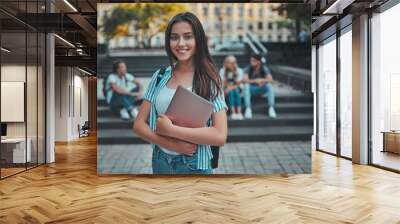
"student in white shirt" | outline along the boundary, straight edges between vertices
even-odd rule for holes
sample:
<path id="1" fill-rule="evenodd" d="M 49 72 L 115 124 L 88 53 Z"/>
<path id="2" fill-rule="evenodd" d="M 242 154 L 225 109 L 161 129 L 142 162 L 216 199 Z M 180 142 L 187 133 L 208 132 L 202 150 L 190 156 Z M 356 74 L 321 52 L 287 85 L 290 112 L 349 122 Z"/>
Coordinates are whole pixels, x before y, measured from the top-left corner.
<path id="1" fill-rule="evenodd" d="M 143 90 L 142 84 L 130 74 L 125 71 L 127 71 L 125 62 L 121 60 L 114 61 L 113 67 L 114 73 L 109 75 L 105 84 L 106 95 L 106 99 L 111 108 L 120 108 L 120 115 L 122 119 L 126 119 L 135 118 L 138 112 L 135 104 L 136 100 L 141 98 Z M 129 83 L 133 83 L 137 86 L 132 89 L 129 88 Z"/>

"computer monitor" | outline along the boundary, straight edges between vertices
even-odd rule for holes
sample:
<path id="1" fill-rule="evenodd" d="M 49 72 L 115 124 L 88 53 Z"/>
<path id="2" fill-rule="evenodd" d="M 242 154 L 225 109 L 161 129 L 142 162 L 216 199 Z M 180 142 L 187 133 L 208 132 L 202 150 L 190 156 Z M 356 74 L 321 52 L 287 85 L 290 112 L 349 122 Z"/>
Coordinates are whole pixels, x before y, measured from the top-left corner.
<path id="1" fill-rule="evenodd" d="M 7 136 L 7 124 L 5 123 L 1 123 L 1 135 L 2 137 L 5 136 L 3 137 Z"/>

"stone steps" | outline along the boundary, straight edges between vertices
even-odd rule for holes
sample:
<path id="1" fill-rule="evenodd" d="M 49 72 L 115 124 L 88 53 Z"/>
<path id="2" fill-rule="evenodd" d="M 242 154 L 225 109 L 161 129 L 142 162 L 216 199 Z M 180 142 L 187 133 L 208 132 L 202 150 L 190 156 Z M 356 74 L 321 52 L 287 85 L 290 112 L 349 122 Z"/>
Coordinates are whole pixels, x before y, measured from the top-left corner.
<path id="1" fill-rule="evenodd" d="M 228 119 L 228 142 L 276 141 L 309 141 L 313 132 L 313 98 L 311 94 L 306 94 L 296 90 L 288 86 L 277 82 L 275 90 L 276 90 L 275 107 L 278 117 L 276 119 L 272 119 L 267 116 L 267 108 L 266 99 L 262 97 L 252 97 L 252 104 L 253 118 L 244 120 L 234 120 Z M 119 111 L 114 112 L 109 109 L 104 99 L 99 98 L 98 103 L 98 144 L 140 144 L 146 143 L 132 132 L 133 120 L 129 121 L 124 121 L 119 118 Z M 149 79 L 156 69 L 169 64 L 166 56 L 159 55 L 159 56 L 140 56 L 119 57 L 126 61 L 128 67 L 128 71 L 143 80 Z M 111 72 L 112 63 L 116 58 L 106 58 L 99 62 L 100 79 Z M 239 66 L 243 67 L 248 64 L 248 59 L 246 55 L 236 55 Z M 225 55 L 216 55 L 213 58 L 218 67 L 221 67 Z M 298 69 L 293 71 L 300 71 Z"/>
<path id="2" fill-rule="evenodd" d="M 261 114 L 255 114 L 252 119 L 246 120 L 232 120 L 228 118 L 228 128 L 243 127 L 266 127 L 285 126 L 308 125 L 312 126 L 313 120 L 312 115 L 306 114 L 296 114 L 290 113 L 292 114 L 277 114 L 279 115 L 276 119 L 272 119 L 265 115 Z M 105 118 L 99 118 L 97 124 L 99 129 L 132 129 L 133 125 L 133 120 L 122 120 L 118 117 L 107 117 Z"/>
<path id="3" fill-rule="evenodd" d="M 137 57 L 138 56 L 118 57 L 111 57 L 103 59 L 98 63 L 98 77 L 101 78 L 105 77 L 108 74 L 112 73 L 112 65 L 115 60 L 119 58 L 125 61 L 127 65 L 128 72 L 133 74 L 137 77 L 149 77 L 159 68 L 164 67 L 169 65 L 168 57 L 164 56 L 156 56 L 151 55 L 147 56 L 143 56 Z M 235 55 L 237 59 L 239 67 L 243 67 L 249 63 L 249 60 L 246 55 Z M 223 64 L 223 61 L 226 56 L 224 55 L 217 55 L 213 57 L 214 63 L 216 64 L 217 68 L 221 68 Z"/>
<path id="4" fill-rule="evenodd" d="M 283 126 L 271 128 L 269 127 L 238 127 L 229 129 L 229 132 L 227 142 L 248 142 L 281 141 L 307 141 L 311 140 L 312 129 L 312 125 L 305 126 Z M 124 129 L 99 129 L 97 137 L 98 137 L 98 144 L 112 145 L 115 144 L 145 144 L 146 142 L 136 135 L 131 131 Z"/>
<path id="5" fill-rule="evenodd" d="M 313 111 L 313 105 L 308 103 L 278 103 L 275 105 L 275 109 L 278 114 L 285 113 L 309 113 Z M 99 113 L 97 113 L 99 117 L 119 117 L 119 115 L 118 111 L 113 111 L 107 106 L 99 106 L 97 112 Z M 264 105 L 254 105 L 252 108 L 252 112 L 254 113 L 267 114 L 267 107 Z"/>

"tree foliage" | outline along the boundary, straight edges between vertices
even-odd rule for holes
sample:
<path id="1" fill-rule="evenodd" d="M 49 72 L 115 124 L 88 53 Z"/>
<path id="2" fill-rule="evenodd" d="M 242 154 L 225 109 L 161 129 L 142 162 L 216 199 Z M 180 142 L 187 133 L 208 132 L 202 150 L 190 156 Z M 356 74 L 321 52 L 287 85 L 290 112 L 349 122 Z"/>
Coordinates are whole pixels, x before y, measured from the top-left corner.
<path id="1" fill-rule="evenodd" d="M 103 26 L 99 28 L 103 33 L 107 40 L 109 40 L 115 37 L 126 36 L 132 36 L 141 43 L 142 47 L 147 48 L 151 48 L 151 40 L 158 32 L 164 32 L 167 26 L 169 19 L 176 14 L 187 10 L 185 6 L 181 4 L 171 3 L 137 3 L 133 4 L 127 3 L 123 3 L 116 6 L 109 15 L 106 15 L 102 18 L 103 22 Z M 129 28 L 134 26 L 134 29 Z"/>
<path id="2" fill-rule="evenodd" d="M 286 19 L 284 19 L 278 22 L 279 26 L 288 28 L 296 38 L 296 40 L 299 40 L 299 34 L 301 30 L 304 30 L 308 32 L 310 31 L 311 19 L 311 12 L 310 7 L 304 4 L 281 4 L 273 9 L 276 11 Z"/>

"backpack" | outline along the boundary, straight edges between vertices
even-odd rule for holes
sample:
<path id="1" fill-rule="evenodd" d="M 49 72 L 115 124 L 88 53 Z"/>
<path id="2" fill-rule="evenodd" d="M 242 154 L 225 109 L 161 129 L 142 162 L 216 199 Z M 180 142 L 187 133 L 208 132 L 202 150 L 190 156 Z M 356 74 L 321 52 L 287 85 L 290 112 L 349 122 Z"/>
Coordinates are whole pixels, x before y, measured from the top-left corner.
<path id="1" fill-rule="evenodd" d="M 220 147 L 218 146 L 211 146 L 211 149 L 213 157 L 211 160 L 211 165 L 212 169 L 214 169 L 218 168 L 218 164 L 219 154 Z M 162 67 L 159 72 L 157 76 L 156 84 L 156 88 L 157 87 L 161 79 L 165 72 L 166 68 L 164 67 Z"/>
<path id="2" fill-rule="evenodd" d="M 109 77 L 109 75 L 105 75 L 107 76 L 103 78 L 103 82 L 102 91 L 104 97 L 107 98 L 107 94 L 106 96 L 108 89 L 106 87 L 107 81 Z"/>
<path id="3" fill-rule="evenodd" d="M 102 92 L 104 97 L 107 98 L 107 91 L 109 91 L 111 87 L 109 88 L 106 87 L 107 81 L 109 77 L 111 74 L 108 74 L 103 80 Z M 125 84 L 126 86 L 128 82 L 125 76 Z"/>

